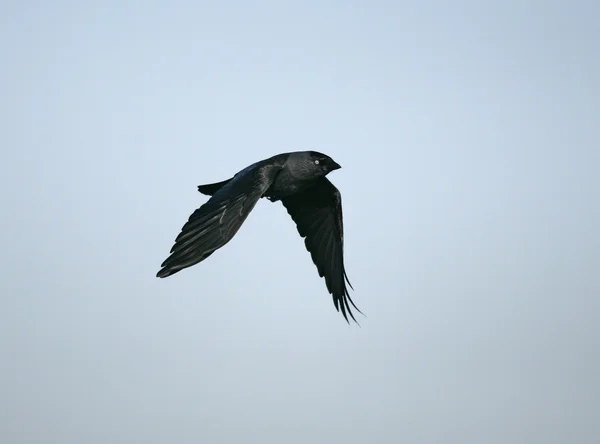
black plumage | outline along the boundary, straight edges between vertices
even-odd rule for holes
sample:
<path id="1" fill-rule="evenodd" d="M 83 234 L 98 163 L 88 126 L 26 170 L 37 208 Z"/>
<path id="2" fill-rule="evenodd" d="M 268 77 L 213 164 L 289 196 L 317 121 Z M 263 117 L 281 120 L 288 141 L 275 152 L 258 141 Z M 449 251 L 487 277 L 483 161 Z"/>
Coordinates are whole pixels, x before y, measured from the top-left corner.
<path id="1" fill-rule="evenodd" d="M 325 278 L 326 285 L 336 307 L 348 322 L 348 315 L 356 322 L 350 305 L 360 312 L 350 297 L 346 283 L 352 288 L 345 272 L 343 250 L 343 217 L 340 191 L 324 176 L 342 167 L 328 156 L 314 151 L 305 151 L 280 154 L 248 166 L 230 179 L 221 182 L 198 186 L 198 191 L 212 197 L 191 215 L 176 239 L 169 256 L 162 264 L 157 276 L 163 278 L 201 262 L 232 239 L 260 198 L 265 197 L 273 202 L 281 201 L 296 224 L 320 276 Z"/>

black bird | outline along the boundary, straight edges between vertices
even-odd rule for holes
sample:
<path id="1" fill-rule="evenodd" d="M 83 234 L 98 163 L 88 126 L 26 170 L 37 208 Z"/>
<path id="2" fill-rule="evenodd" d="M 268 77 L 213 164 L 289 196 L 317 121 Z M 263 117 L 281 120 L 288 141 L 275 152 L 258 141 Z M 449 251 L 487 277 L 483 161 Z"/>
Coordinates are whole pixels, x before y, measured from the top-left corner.
<path id="1" fill-rule="evenodd" d="M 349 296 L 346 282 L 352 288 L 345 271 L 343 255 L 343 224 L 341 196 L 337 188 L 326 178 L 327 174 L 342 167 L 328 156 L 314 151 L 303 151 L 280 154 L 252 164 L 225 181 L 198 186 L 199 192 L 212 197 L 192 214 L 177 237 L 168 257 L 161 265 L 162 269 L 157 273 L 157 277 L 164 278 L 202 261 L 231 240 L 260 198 L 265 197 L 273 202 L 281 201 L 296 224 L 300 236 L 305 238 L 305 246 L 310 253 L 320 276 L 325 278 L 326 285 L 336 308 L 349 323 L 347 313 L 356 322 L 349 303 L 362 314 Z"/>

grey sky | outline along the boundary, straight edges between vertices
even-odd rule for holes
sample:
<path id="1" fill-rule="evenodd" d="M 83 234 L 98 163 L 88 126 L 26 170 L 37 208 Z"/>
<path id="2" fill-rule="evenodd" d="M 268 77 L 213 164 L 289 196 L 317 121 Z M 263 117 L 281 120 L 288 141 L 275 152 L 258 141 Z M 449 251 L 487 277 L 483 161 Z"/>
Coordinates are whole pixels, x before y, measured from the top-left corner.
<path id="1" fill-rule="evenodd" d="M 290 2 L 8 1 L 0 6 L 2 197 L 0 348 L 0 442 L 5 443 L 430 443 L 600 443 L 600 173 L 600 35 L 598 2 L 513 1 L 501 2 L 337 1 Z M 223 180 L 250 163 L 281 152 L 308 149 L 326 152 L 344 167 L 329 176 L 342 192 L 345 215 L 346 262 L 355 302 L 368 316 L 358 318 L 363 328 L 347 325 L 335 308 L 283 206 L 261 200 L 234 240 L 203 263 L 163 281 L 154 277 L 186 218 L 207 199 L 196 191 L 197 184 Z"/>

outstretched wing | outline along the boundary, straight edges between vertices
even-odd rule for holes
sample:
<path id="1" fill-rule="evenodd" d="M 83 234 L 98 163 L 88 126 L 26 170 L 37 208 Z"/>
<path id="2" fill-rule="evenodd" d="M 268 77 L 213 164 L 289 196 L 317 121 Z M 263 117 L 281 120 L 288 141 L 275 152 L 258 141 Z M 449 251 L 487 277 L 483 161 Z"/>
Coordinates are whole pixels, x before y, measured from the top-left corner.
<path id="1" fill-rule="evenodd" d="M 358 312 L 362 313 L 350 298 L 346 283 L 352 288 L 345 271 L 343 255 L 343 223 L 341 197 L 340 192 L 325 176 L 313 186 L 306 190 L 284 198 L 281 201 L 296 224 L 299 233 L 305 240 L 305 246 L 310 253 L 313 261 L 317 268 L 320 276 L 325 278 L 327 288 L 332 297 L 337 310 L 342 312 L 344 318 L 348 321 L 347 313 L 356 321 L 350 307 L 350 303 Z"/>
<path id="2" fill-rule="evenodd" d="M 183 226 L 172 247 L 170 256 L 161 264 L 161 269 L 156 276 L 163 278 L 196 264 L 205 259 L 232 239 L 258 201 L 271 184 L 281 167 L 276 165 L 263 165 L 255 164 L 242 171 L 215 192 L 209 200 L 192 214 Z"/>

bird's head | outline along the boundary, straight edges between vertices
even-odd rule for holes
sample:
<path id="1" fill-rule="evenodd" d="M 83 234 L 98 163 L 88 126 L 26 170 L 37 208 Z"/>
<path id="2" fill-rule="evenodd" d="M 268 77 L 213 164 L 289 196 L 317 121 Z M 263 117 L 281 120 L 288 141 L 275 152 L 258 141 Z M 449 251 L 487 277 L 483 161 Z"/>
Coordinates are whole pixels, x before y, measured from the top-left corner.
<path id="1" fill-rule="evenodd" d="M 341 168 L 341 166 L 330 157 L 326 155 L 319 152 L 313 151 L 308 151 L 308 157 L 311 164 L 311 168 L 313 168 L 315 172 L 320 172 L 324 176 L 333 171 Z"/>
<path id="2" fill-rule="evenodd" d="M 286 167 L 292 176 L 301 181 L 311 182 L 325 176 L 331 172 L 342 167 L 330 157 L 324 154 L 314 151 L 302 151 L 298 152 L 289 153 L 289 157 L 286 163 Z"/>

